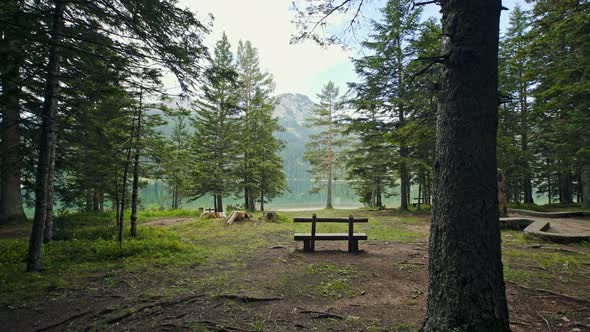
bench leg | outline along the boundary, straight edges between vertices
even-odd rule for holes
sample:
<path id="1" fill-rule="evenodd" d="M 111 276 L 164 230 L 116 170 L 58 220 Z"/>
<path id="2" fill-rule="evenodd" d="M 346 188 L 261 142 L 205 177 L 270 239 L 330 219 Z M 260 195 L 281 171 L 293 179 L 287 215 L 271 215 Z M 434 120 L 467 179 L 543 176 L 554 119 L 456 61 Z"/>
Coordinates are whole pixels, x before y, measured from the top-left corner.
<path id="1" fill-rule="evenodd" d="M 312 245 L 312 241 L 310 240 L 303 240 L 304 246 L 304 252 L 313 252 L 314 250 L 314 249 Z"/>
<path id="2" fill-rule="evenodd" d="M 353 241 L 349 241 L 348 253 L 349 252 L 358 252 L 359 250 L 358 244 L 358 240 L 351 240 Z"/>

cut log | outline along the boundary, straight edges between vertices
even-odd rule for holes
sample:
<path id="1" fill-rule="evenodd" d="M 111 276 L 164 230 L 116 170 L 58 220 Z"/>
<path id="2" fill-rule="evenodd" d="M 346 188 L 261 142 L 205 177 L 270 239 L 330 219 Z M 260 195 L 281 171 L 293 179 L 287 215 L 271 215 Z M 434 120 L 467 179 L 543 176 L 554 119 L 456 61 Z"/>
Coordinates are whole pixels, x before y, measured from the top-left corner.
<path id="1" fill-rule="evenodd" d="M 227 224 L 233 224 L 234 222 L 239 221 L 250 218 L 250 216 L 247 212 L 243 211 L 233 211 L 229 217 L 225 220 Z"/>
<path id="2" fill-rule="evenodd" d="M 201 218 L 213 219 L 220 218 L 226 218 L 226 216 L 224 212 L 217 212 L 211 211 L 207 211 L 201 214 Z"/>

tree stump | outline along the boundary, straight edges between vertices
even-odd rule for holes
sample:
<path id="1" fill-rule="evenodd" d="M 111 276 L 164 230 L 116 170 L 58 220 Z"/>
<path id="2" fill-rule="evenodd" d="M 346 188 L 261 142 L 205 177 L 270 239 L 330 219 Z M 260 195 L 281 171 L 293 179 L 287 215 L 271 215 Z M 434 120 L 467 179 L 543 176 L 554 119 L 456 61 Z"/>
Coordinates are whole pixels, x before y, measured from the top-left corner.
<path id="1" fill-rule="evenodd" d="M 276 212 L 277 211 L 265 211 L 263 215 L 263 220 L 269 222 L 278 222 L 279 220 L 279 218 Z"/>

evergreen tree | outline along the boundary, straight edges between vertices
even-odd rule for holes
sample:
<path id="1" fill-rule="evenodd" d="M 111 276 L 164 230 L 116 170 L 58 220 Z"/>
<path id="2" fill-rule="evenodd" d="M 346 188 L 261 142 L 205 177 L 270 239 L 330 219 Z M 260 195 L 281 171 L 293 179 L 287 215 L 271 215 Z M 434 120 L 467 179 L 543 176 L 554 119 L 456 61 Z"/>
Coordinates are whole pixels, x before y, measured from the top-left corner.
<path id="1" fill-rule="evenodd" d="M 283 146 L 272 134 L 279 128 L 272 116 L 275 100 L 271 97 L 275 87 L 271 75 L 260 70 L 258 51 L 249 41 L 244 42 L 240 41 L 238 45 L 237 58 L 237 69 L 239 76 L 240 88 L 240 100 L 239 104 L 241 109 L 240 126 L 240 161 L 237 174 L 241 180 L 239 187 L 244 194 L 244 206 L 246 210 L 255 210 L 255 202 L 259 200 L 264 201 L 265 197 L 270 198 L 269 194 L 282 192 L 282 188 L 287 187 L 284 183 L 284 176 L 270 176 L 271 172 L 265 175 L 260 172 L 264 169 L 268 172 L 272 168 L 275 175 L 279 172 L 277 167 L 260 166 L 270 161 L 276 160 L 270 164 L 278 165 L 278 153 Z M 266 193 L 260 191 L 264 186 Z M 274 178 L 278 181 L 269 181 Z"/>
<path id="2" fill-rule="evenodd" d="M 412 112 L 410 105 L 411 101 L 410 84 L 411 79 L 408 69 L 408 64 L 416 55 L 416 49 L 414 44 L 421 11 L 421 7 L 415 7 L 413 0 L 389 0 L 382 10 L 383 20 L 373 22 L 373 33 L 368 40 L 361 44 L 369 51 L 370 55 L 355 61 L 356 70 L 369 86 L 362 88 L 358 85 L 353 85 L 362 100 L 373 99 L 370 112 L 377 112 L 390 129 L 390 137 L 396 151 L 396 161 L 400 177 L 401 209 L 407 209 L 410 196 L 410 184 L 411 176 L 408 163 L 410 155 L 409 143 L 406 137 L 395 131 L 405 126 Z"/>
<path id="3" fill-rule="evenodd" d="M 504 97 L 500 112 L 500 121 L 498 135 L 498 164 L 508 182 L 508 197 L 511 201 L 520 202 L 522 196 L 524 203 L 533 203 L 532 186 L 532 173 L 531 164 L 533 156 L 530 150 L 530 136 L 532 132 L 530 120 L 530 90 L 533 83 L 529 77 L 530 67 L 529 43 L 530 39 L 527 34 L 530 20 L 526 13 L 517 6 L 512 12 L 510 18 L 510 24 L 505 35 L 501 40 L 499 56 L 499 80 L 500 90 Z"/>
<path id="4" fill-rule="evenodd" d="M 588 50 L 590 46 L 590 37 L 587 32 L 590 25 L 590 3 L 571 0 L 557 2 L 545 0 L 536 2 L 532 12 L 532 28 L 528 34 L 530 40 L 531 65 L 529 73 L 535 83 L 532 93 L 535 102 L 531 113 L 534 118 L 536 133 L 533 148 L 540 161 L 538 168 L 542 172 L 536 181 L 540 189 L 551 190 L 550 197 L 555 193 L 561 203 L 572 203 L 575 196 L 579 202 L 583 196 L 580 186 L 583 171 L 587 171 L 590 160 L 590 142 L 587 134 L 590 129 L 589 73 L 587 69 L 589 64 Z"/>
<path id="5" fill-rule="evenodd" d="M 188 194 L 191 182 L 190 179 L 191 168 L 190 163 L 191 157 L 190 153 L 191 135 L 188 129 L 188 116 L 181 112 L 175 116 L 173 130 L 170 137 L 163 148 L 162 154 L 159 160 L 159 164 L 162 165 L 163 170 L 161 171 L 165 181 L 170 189 L 172 196 L 172 209 L 179 209 L 182 203 L 183 198 Z"/>
<path id="6" fill-rule="evenodd" d="M 193 182 L 195 186 L 192 190 L 192 196 L 199 197 L 208 194 L 213 194 L 215 211 L 223 212 L 223 196 L 227 194 L 235 184 L 233 177 L 236 167 L 236 158 L 239 139 L 238 135 L 239 99 L 236 81 L 237 75 L 230 44 L 225 33 L 222 37 L 216 44 L 213 59 L 205 74 L 205 82 L 202 87 L 202 96 L 196 104 L 196 116 L 193 122 L 193 126 L 195 130 L 192 147 L 193 169 Z"/>
<path id="7" fill-rule="evenodd" d="M 317 96 L 320 101 L 319 107 L 315 111 L 315 117 L 308 120 L 308 126 L 316 128 L 322 128 L 319 132 L 310 136 L 310 140 L 306 145 L 305 159 L 309 162 L 311 167 L 310 172 L 313 177 L 313 181 L 314 185 L 312 191 L 316 192 L 325 188 L 327 196 L 326 201 L 326 208 L 333 208 L 332 196 L 333 188 L 333 181 L 335 177 L 335 172 L 338 167 L 343 168 L 344 165 L 340 163 L 342 148 L 345 142 L 343 138 L 343 128 L 335 123 L 337 118 L 342 116 L 343 106 L 343 101 L 340 95 L 339 90 L 331 80 L 323 87 L 321 92 Z"/>

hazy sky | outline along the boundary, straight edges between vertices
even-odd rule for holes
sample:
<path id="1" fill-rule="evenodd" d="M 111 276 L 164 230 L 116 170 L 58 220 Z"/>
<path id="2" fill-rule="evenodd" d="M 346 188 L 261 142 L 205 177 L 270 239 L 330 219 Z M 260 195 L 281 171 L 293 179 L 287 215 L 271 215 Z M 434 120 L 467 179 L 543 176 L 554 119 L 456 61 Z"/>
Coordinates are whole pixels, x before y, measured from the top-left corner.
<path id="1" fill-rule="evenodd" d="M 292 21 L 294 13 L 289 9 L 293 0 L 181 0 L 179 5 L 188 7 L 201 18 L 206 19 L 210 12 L 214 17 L 212 32 L 206 41 L 211 48 L 225 30 L 234 50 L 239 40 L 250 40 L 259 51 L 261 67 L 274 75 L 277 94 L 289 92 L 305 94 L 314 99 L 323 84 L 331 80 L 344 89 L 347 81 L 354 81 L 356 77 L 350 60 L 351 56 L 358 55 L 359 49 L 355 47 L 347 51 L 338 46 L 323 48 L 309 41 L 302 44 L 290 45 L 290 36 L 297 31 Z M 434 16 L 439 17 L 439 7 L 435 5 L 424 6 L 423 18 Z M 518 3 L 525 5 L 522 0 L 504 0 L 504 7 L 512 8 Z M 506 27 L 509 11 L 503 11 L 502 16 L 501 28 Z M 374 18 L 374 12 L 367 8 L 365 14 L 367 18 Z M 372 3 L 377 3 L 383 0 L 377 0 Z"/>

